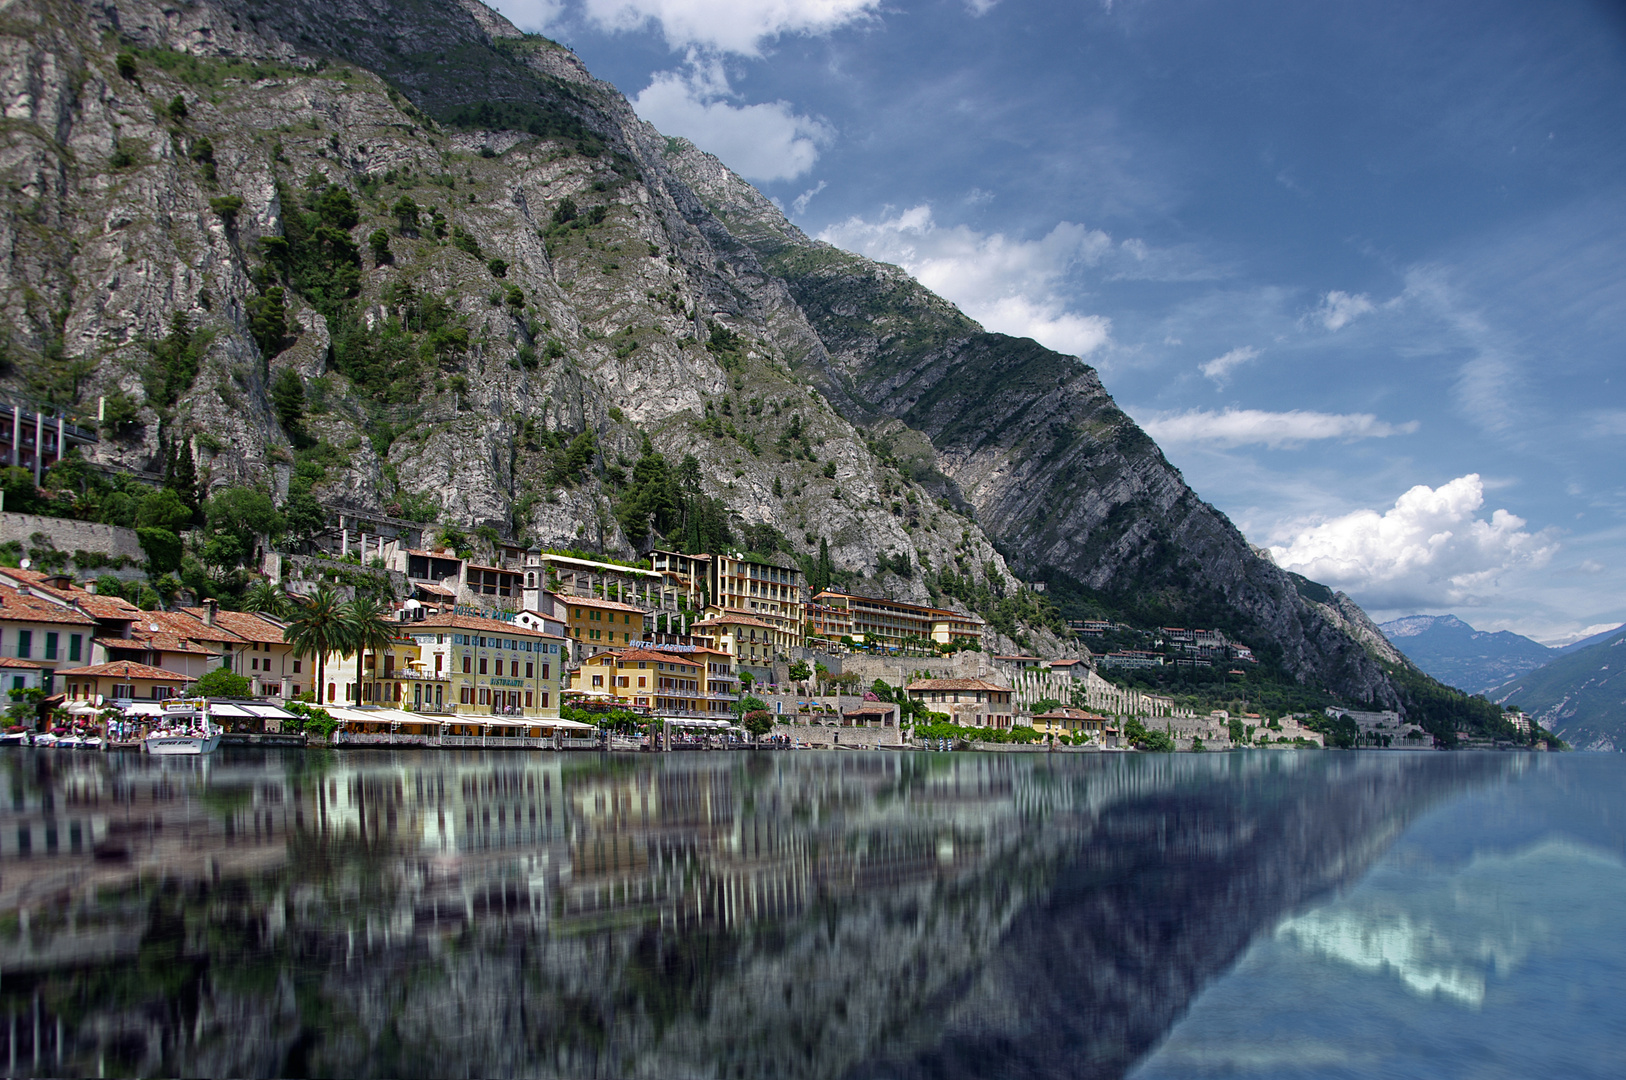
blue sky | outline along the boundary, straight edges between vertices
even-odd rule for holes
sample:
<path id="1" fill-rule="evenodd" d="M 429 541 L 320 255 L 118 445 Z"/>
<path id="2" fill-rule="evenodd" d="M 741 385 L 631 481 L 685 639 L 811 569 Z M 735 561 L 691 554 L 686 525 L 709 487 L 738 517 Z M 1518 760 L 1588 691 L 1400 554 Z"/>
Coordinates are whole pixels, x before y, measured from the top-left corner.
<path id="1" fill-rule="evenodd" d="M 774 197 L 807 233 L 902 266 L 993 330 L 1030 336 L 1098 367 L 1110 392 L 1154 435 L 1194 488 L 1285 565 L 1347 591 L 1376 616 L 1452 611 L 1476 626 L 1562 641 L 1626 617 L 1626 5 L 1589 0 L 1438 2 L 1204 2 L 1200 0 L 1087 0 L 1071 4 L 976 0 L 505 0 L 495 5 L 517 23 L 565 42 L 663 132 L 688 136 Z"/>

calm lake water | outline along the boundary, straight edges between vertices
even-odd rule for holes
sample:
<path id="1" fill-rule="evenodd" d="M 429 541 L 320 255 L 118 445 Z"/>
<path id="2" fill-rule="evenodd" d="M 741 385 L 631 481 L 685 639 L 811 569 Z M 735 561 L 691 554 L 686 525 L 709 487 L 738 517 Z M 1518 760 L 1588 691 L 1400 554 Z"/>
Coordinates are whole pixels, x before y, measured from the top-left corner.
<path id="1" fill-rule="evenodd" d="M 1439 1077 L 1626 1076 L 1626 758 L 1576 755 L 1271 752 L 1179 756 L 826 753 L 571 754 L 227 751 L 195 760 L 21 749 L 0 750 L 0 1059 L 3 1075 L 753 1077 Z"/>

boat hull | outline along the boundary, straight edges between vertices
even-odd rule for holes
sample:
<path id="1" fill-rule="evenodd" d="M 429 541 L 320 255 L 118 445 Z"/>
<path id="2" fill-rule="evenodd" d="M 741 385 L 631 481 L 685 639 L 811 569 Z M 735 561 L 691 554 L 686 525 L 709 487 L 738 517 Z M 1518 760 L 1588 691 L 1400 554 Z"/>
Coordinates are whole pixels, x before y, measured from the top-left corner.
<path id="1" fill-rule="evenodd" d="M 217 748 L 220 742 L 220 735 L 216 734 L 206 737 L 157 735 L 148 737 L 143 743 L 147 754 L 159 756 L 196 756 L 211 753 Z"/>

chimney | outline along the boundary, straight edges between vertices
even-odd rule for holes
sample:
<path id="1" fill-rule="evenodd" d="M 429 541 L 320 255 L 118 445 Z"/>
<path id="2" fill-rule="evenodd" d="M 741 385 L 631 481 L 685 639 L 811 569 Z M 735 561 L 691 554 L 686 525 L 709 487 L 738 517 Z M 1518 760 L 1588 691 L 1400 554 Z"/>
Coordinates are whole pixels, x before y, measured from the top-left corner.
<path id="1" fill-rule="evenodd" d="M 97 595 L 98 584 L 96 580 L 93 579 L 86 582 L 83 587 L 86 592 L 92 595 Z"/>
<path id="2" fill-rule="evenodd" d="M 212 598 L 205 600 L 205 621 L 207 625 L 214 626 L 216 623 L 219 607 L 218 601 Z"/>

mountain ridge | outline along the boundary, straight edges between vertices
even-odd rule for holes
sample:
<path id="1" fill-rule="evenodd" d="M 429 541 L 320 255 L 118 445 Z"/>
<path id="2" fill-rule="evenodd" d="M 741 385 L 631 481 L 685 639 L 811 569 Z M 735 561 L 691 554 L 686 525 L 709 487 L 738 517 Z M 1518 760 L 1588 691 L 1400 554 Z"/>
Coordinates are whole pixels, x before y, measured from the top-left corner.
<path id="1" fill-rule="evenodd" d="M 27 198 L 0 227 L 10 366 L 0 386 L 70 409 L 117 399 L 121 425 L 94 452 L 105 466 L 154 470 L 194 458 L 205 488 L 260 484 L 281 501 L 306 493 L 362 513 L 431 506 L 452 526 L 630 555 L 702 517 L 733 542 L 804 558 L 826 547 L 842 583 L 918 601 L 974 605 L 993 614 L 1007 643 L 1078 651 L 1060 635 L 1060 608 L 1227 629 L 1288 676 L 1373 708 L 1421 708 L 1407 664 L 1350 599 L 1287 574 L 1257 555 L 1227 517 L 1199 498 L 1081 360 L 984 329 L 901 271 L 808 239 L 756 190 L 688 142 L 662 136 L 562 46 L 519 30 L 474 0 L 204 0 L 184 6 L 19 0 L 3 37 L 16 105 L 8 183 Z M 292 377 L 307 408 L 287 415 L 272 399 L 272 384 Z"/>

